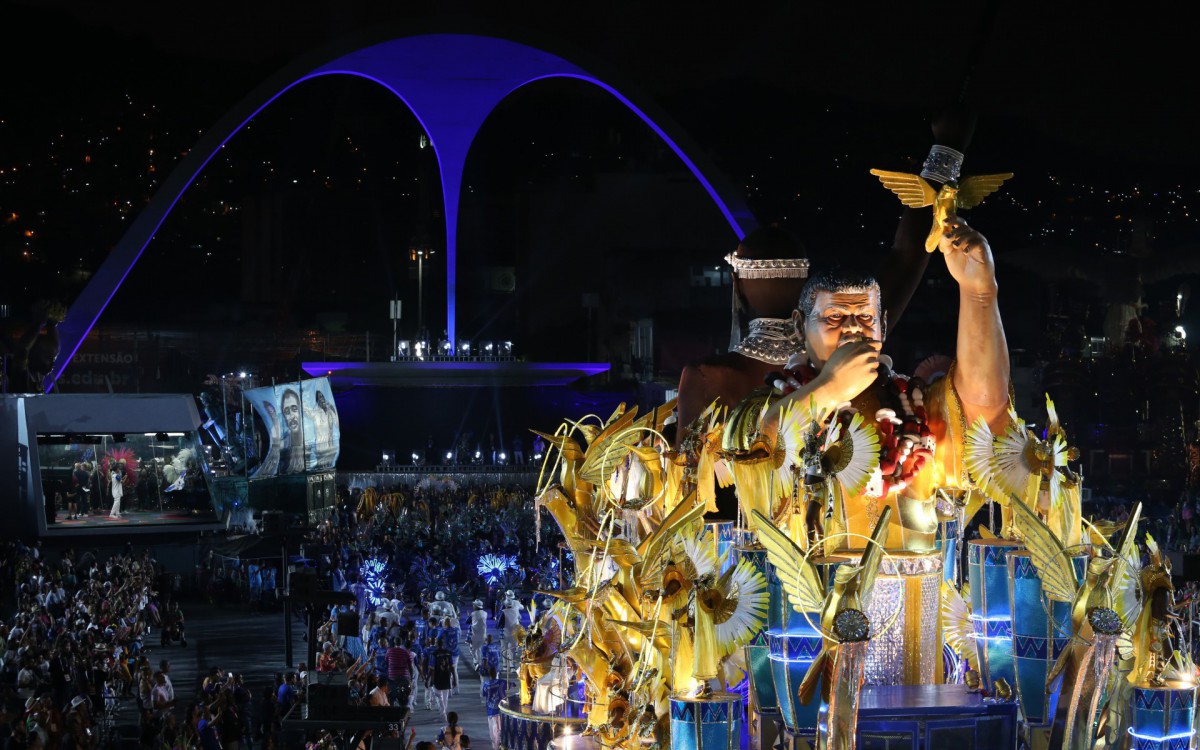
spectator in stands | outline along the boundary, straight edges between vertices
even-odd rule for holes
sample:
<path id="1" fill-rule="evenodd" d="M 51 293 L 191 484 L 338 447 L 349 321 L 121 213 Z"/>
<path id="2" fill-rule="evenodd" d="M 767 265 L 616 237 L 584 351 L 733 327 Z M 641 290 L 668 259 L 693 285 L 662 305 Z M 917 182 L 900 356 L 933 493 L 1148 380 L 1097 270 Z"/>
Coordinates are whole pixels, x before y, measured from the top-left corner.
<path id="1" fill-rule="evenodd" d="M 285 716 L 294 704 L 297 698 L 295 689 L 296 675 L 294 672 L 289 672 L 279 686 L 276 695 L 278 714 L 281 718 Z"/>
<path id="2" fill-rule="evenodd" d="M 376 687 L 370 691 L 368 698 L 368 705 L 374 707 L 385 708 L 391 706 L 392 702 L 389 696 L 389 681 L 380 681 Z"/>

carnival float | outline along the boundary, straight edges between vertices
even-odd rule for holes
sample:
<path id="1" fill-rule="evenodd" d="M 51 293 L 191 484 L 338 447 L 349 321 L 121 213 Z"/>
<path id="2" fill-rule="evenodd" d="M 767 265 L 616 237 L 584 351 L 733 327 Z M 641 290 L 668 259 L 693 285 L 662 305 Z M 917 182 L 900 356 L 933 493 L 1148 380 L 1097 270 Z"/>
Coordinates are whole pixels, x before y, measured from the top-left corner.
<path id="1" fill-rule="evenodd" d="M 703 750 L 780 747 L 829 749 L 878 748 L 1180 749 L 1193 747 L 1196 667 L 1174 606 L 1169 565 L 1152 538 L 1138 530 L 1138 511 L 1121 527 L 1089 522 L 1082 513 L 1082 477 L 1071 465 L 1078 458 L 1048 396 L 1045 428 L 1035 431 L 1017 414 L 1012 400 L 981 410 L 972 385 L 997 373 L 1007 385 L 1007 347 L 996 311 L 976 335 L 995 338 L 995 352 L 971 348 L 944 367 L 921 366 L 910 378 L 893 373 L 885 356 L 872 385 L 830 398 L 817 367 L 800 363 L 729 409 L 715 404 L 671 441 L 663 435 L 674 402 L 640 415 L 633 409 L 566 423 L 551 435 L 536 503 L 556 521 L 573 555 L 573 587 L 540 593 L 556 598 L 527 633 L 517 689 L 502 708 L 502 744 L 509 750 L 584 748 Z M 907 205 L 935 205 L 935 223 L 928 250 L 956 235 L 973 243 L 954 211 L 977 203 L 1011 175 L 985 176 L 939 192 L 914 175 L 878 173 Z M 878 353 L 874 321 L 837 321 L 831 351 L 813 352 L 818 367 L 843 348 Z M 721 486 L 735 489 L 738 509 L 735 522 L 705 522 Z M 973 273 L 992 273 L 985 240 L 983 269 L 950 268 L 965 292 Z M 967 539 L 967 524 L 981 515 L 986 521 Z M 837 337 L 859 326 L 863 337 Z M 958 325 L 972 325 L 965 309 Z"/>

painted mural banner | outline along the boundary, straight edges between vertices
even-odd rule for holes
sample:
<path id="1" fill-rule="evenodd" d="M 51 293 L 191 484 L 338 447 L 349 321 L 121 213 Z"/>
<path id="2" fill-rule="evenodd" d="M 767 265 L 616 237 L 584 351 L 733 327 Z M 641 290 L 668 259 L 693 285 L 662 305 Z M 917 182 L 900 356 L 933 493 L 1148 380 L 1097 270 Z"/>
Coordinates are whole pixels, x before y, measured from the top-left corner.
<path id="1" fill-rule="evenodd" d="M 263 460 L 251 475 L 252 479 L 310 472 L 335 468 L 340 449 L 340 423 L 329 380 L 325 378 L 315 378 L 302 381 L 262 387 L 245 391 L 244 395 L 266 427 L 268 441 Z"/>

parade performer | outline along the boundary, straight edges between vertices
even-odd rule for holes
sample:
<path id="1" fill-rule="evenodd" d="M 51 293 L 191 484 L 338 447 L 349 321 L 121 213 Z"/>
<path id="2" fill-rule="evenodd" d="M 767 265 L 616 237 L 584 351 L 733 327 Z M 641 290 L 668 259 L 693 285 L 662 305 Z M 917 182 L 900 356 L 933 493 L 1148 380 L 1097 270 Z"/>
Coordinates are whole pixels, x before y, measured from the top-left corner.
<path id="1" fill-rule="evenodd" d="M 124 483 L 126 475 L 126 459 L 121 459 L 119 463 L 112 467 L 110 472 L 111 490 L 113 501 L 109 517 L 111 519 L 118 519 L 122 516 L 121 507 L 124 491 Z"/>
<path id="2" fill-rule="evenodd" d="M 504 634 L 502 646 L 504 652 L 519 646 L 516 634 L 517 629 L 521 626 L 521 616 L 523 608 L 519 600 L 511 589 L 506 591 L 501 608 L 501 613 L 503 620 L 503 630 Z"/>
<path id="3" fill-rule="evenodd" d="M 453 622 L 458 622 L 458 613 L 456 608 L 451 602 L 447 601 L 445 592 L 437 590 L 434 600 L 427 605 L 428 612 L 430 616 L 436 618 L 440 621 L 446 618 L 450 618 Z"/>
<path id="4" fill-rule="evenodd" d="M 487 613 L 481 600 L 477 599 L 473 602 L 473 609 L 469 616 L 469 632 L 470 636 L 472 668 L 476 671 L 480 670 L 482 650 L 487 633 Z"/>

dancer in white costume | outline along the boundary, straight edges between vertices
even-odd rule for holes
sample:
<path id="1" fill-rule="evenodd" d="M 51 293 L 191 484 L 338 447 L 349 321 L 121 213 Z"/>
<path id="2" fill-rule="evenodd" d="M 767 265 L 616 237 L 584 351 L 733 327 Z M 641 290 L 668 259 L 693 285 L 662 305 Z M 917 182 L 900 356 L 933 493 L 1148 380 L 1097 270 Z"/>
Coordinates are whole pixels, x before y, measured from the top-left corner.
<path id="1" fill-rule="evenodd" d="M 125 476 L 125 461 L 123 458 L 118 464 L 114 465 L 110 471 L 111 489 L 113 504 L 108 518 L 117 519 L 121 517 L 121 507 L 124 491 L 123 483 Z"/>
<path id="2" fill-rule="evenodd" d="M 482 655 L 482 650 L 487 633 L 487 614 L 482 601 L 477 599 L 473 603 L 473 609 L 469 616 L 470 638 L 471 642 L 470 651 L 473 670 L 479 671 Z"/>

